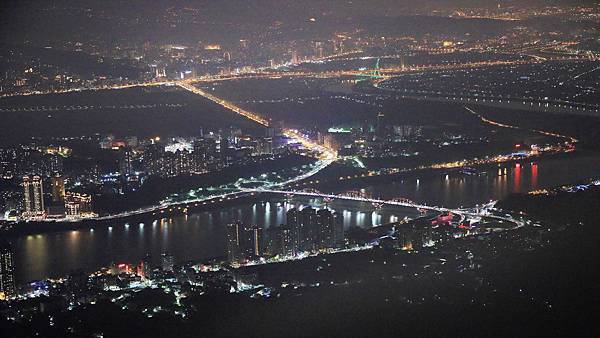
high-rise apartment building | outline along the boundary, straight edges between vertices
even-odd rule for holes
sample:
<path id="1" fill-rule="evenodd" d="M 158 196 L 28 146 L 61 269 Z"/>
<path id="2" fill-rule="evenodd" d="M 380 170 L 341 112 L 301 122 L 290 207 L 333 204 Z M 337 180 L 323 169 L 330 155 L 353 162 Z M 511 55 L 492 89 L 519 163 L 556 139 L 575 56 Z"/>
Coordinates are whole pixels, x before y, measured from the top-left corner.
<path id="1" fill-rule="evenodd" d="M 227 225 L 227 238 L 228 260 L 230 262 L 236 262 L 240 260 L 241 256 L 240 243 L 241 231 L 243 231 L 243 227 L 240 221 L 236 221 L 238 222 L 231 223 Z"/>
<path id="2" fill-rule="evenodd" d="M 0 245 L 0 300 L 8 298 L 15 295 L 14 265 L 13 257 L 13 253 L 8 245 Z"/>
<path id="3" fill-rule="evenodd" d="M 318 237 L 316 243 L 315 243 L 317 248 L 323 250 L 321 249 L 334 248 L 334 242 L 335 213 L 327 209 L 322 209 L 317 212 L 317 219 Z"/>
<path id="4" fill-rule="evenodd" d="M 123 148 L 120 150 L 119 157 L 119 172 L 121 176 L 121 177 L 126 178 L 132 175 L 133 173 L 133 150 L 129 148 Z"/>
<path id="5" fill-rule="evenodd" d="M 63 178 L 59 174 L 55 174 L 51 179 L 52 202 L 57 204 L 62 203 L 64 202 L 65 196 L 65 186 Z"/>
<path id="6" fill-rule="evenodd" d="M 38 175 L 31 177 L 26 175 L 23 179 L 24 198 L 23 199 L 23 215 L 25 218 L 40 217 L 44 217 L 44 206 L 43 185 L 42 178 Z"/>
<path id="7" fill-rule="evenodd" d="M 257 226 L 244 227 L 240 221 L 235 222 L 227 225 L 227 236 L 228 258 L 229 262 L 241 262 L 239 261 L 254 259 L 261 256 L 265 251 L 263 247 L 263 229 Z"/>
<path id="8" fill-rule="evenodd" d="M 293 255 L 299 252 L 300 235 L 299 230 L 299 211 L 295 208 L 289 209 L 286 214 L 287 226 L 290 232 L 291 242 L 291 249 Z"/>
<path id="9" fill-rule="evenodd" d="M 307 207 L 299 211 L 296 207 L 291 209 L 286 213 L 287 220 L 286 235 L 289 239 L 282 238 L 290 244 L 284 244 L 287 254 L 294 254 L 303 251 L 314 251 L 343 246 L 344 240 L 343 221 L 342 216 L 328 209 L 322 209 L 318 211 L 311 207 Z M 278 236 L 284 236 L 281 234 L 275 234 Z"/>

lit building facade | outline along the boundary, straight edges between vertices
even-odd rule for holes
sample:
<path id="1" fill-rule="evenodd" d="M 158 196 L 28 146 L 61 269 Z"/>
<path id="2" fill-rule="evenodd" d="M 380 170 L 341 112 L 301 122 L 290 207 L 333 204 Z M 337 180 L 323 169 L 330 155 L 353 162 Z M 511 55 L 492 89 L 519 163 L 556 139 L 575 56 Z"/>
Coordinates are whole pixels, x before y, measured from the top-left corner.
<path id="1" fill-rule="evenodd" d="M 22 183 L 24 191 L 23 200 L 23 217 L 30 218 L 43 217 L 45 213 L 44 210 L 44 205 L 43 184 L 41 176 L 25 176 Z"/>
<path id="2" fill-rule="evenodd" d="M 6 299 L 11 297 L 15 295 L 16 290 L 15 286 L 14 273 L 14 267 L 13 254 L 9 246 L 5 245 L 0 246 L 0 300 Z"/>
<path id="3" fill-rule="evenodd" d="M 91 196 L 86 194 L 67 192 L 65 196 L 65 204 L 66 216 L 74 218 L 81 217 L 87 217 L 94 216 L 91 207 Z"/>
<path id="4" fill-rule="evenodd" d="M 56 174 L 51 178 L 51 182 L 52 202 L 55 203 L 63 203 L 65 198 L 65 186 L 63 178 L 60 175 Z"/>
<path id="5" fill-rule="evenodd" d="M 240 221 L 235 222 L 227 225 L 227 238 L 228 258 L 229 262 L 234 263 L 252 259 L 262 256 L 265 251 L 263 247 L 263 229 L 257 226 L 244 227 Z"/>

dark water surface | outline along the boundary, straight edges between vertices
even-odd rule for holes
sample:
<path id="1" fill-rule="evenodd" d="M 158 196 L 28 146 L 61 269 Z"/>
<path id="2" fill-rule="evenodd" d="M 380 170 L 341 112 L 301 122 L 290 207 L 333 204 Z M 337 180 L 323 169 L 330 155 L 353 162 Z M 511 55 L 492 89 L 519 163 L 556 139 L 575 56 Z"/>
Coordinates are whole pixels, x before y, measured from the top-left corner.
<path id="1" fill-rule="evenodd" d="M 81 268 L 88 272 L 115 262 L 137 262 L 148 253 L 152 255 L 154 263 L 158 264 L 160 253 L 169 252 L 179 261 L 192 260 L 196 261 L 226 255 L 225 224 L 239 219 L 248 224 L 255 224 L 265 227 L 285 223 L 285 212 L 288 208 L 310 205 L 317 207 L 325 207 L 323 200 L 297 197 L 287 200 L 283 197 L 261 203 L 249 203 L 207 212 L 194 213 L 187 216 L 160 220 L 142 225 L 134 224 L 88 230 L 41 234 L 18 238 L 13 241 L 18 283 L 42 278 L 64 276 L 74 269 Z M 470 175 L 453 172 L 448 175 L 439 173 L 407 178 L 403 181 L 355 188 L 368 195 L 388 199 L 402 197 L 422 203 L 452 207 L 473 205 L 501 198 L 513 192 L 523 192 L 565 184 L 575 183 L 586 178 L 600 176 L 600 156 L 593 154 L 580 154 L 576 156 L 542 160 L 535 163 L 523 162 L 518 166 L 514 164 L 480 170 L 479 174 Z M 387 207 L 377 210 L 369 203 L 346 201 L 334 201 L 328 206 L 344 216 L 345 227 L 356 226 L 367 227 L 414 216 L 418 213 L 414 209 Z"/>
<path id="2" fill-rule="evenodd" d="M 255 224 L 266 228 L 286 222 L 285 212 L 293 207 L 311 206 L 321 208 L 327 206 L 344 215 L 344 227 L 356 226 L 367 227 L 397 221 L 405 217 L 414 217 L 419 213 L 412 208 L 390 207 L 376 209 L 369 203 L 346 201 L 333 201 L 327 205 L 320 199 L 302 198 L 298 197 L 287 201 L 283 199 L 257 203 L 251 203 L 169 219 L 157 220 L 151 223 L 139 224 L 126 224 L 110 227 L 33 235 L 16 239 L 13 243 L 18 281 L 21 282 L 48 277 L 58 277 L 67 274 L 73 269 L 82 268 L 88 272 L 100 267 L 109 265 L 113 262 L 137 262 L 149 252 L 155 264 L 159 264 L 160 255 L 165 251 L 175 255 L 176 261 L 199 260 L 226 255 L 226 224 L 240 219 L 246 224 Z"/>
<path id="3" fill-rule="evenodd" d="M 472 175 L 456 172 L 451 172 L 447 175 L 438 173 L 427 175 L 418 175 L 398 181 L 362 187 L 368 195 L 384 199 L 401 198 L 406 198 L 419 203 L 449 207 L 472 206 L 476 204 L 501 199 L 511 193 L 524 193 L 534 190 L 575 183 L 590 178 L 600 177 L 600 155 L 593 153 L 582 153 L 572 157 L 551 158 L 540 160 L 535 162 L 525 161 L 486 168 L 480 168 Z"/>

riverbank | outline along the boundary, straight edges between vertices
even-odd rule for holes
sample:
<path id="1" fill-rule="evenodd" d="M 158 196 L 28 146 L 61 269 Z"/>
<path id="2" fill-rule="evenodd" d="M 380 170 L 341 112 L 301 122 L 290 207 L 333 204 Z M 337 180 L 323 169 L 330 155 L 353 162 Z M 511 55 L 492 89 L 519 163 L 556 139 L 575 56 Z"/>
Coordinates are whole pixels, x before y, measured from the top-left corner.
<path id="1" fill-rule="evenodd" d="M 176 206 L 166 207 L 159 210 L 112 219 L 95 218 L 76 220 L 59 220 L 27 221 L 12 223 L 6 223 L 0 231 L 3 237 L 20 237 L 30 235 L 79 230 L 86 230 L 98 228 L 106 228 L 119 225 L 127 224 L 150 223 L 159 218 L 172 218 L 198 212 L 208 211 L 250 202 L 262 200 L 264 196 L 251 193 L 240 193 L 239 195 L 235 195 L 228 199 L 215 198 L 200 202 L 181 203 Z"/>

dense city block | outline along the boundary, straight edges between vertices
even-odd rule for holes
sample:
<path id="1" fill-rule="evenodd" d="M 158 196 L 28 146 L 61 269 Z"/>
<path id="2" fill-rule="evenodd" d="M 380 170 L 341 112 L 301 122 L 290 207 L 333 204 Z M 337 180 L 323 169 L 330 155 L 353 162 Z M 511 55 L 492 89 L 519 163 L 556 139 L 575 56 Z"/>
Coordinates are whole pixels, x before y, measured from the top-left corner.
<path id="1" fill-rule="evenodd" d="M 8 0 L 0 8 L 0 337 L 155 337 L 500 336 L 598 336 L 598 207 L 600 203 L 600 7 L 598 0 L 495 0 L 421 0 L 258 0 L 122 1 Z"/>

